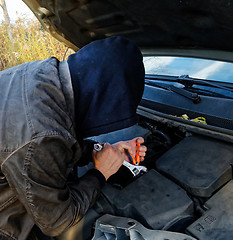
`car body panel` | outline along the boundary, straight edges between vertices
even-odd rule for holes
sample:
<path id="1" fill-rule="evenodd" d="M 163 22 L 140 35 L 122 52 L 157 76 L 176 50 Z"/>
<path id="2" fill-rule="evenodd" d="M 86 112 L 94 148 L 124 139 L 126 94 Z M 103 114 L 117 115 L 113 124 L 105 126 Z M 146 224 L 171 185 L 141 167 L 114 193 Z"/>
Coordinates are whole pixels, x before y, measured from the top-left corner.
<path id="1" fill-rule="evenodd" d="M 207 0 L 203 1 L 199 0 L 169 0 L 159 1 L 153 0 L 141 1 L 121 0 L 116 1 L 112 0 L 91 0 L 93 1 L 83 0 L 76 1 L 70 0 L 63 1 L 53 0 L 24 0 L 44 26 L 49 31 L 59 39 L 65 39 L 67 44 L 76 49 L 81 47 L 94 40 L 115 35 L 122 35 L 132 40 L 141 48 L 179 49 L 181 48 L 194 49 L 205 49 L 227 51 L 233 51 L 233 27 L 233 13 L 233 0 Z"/>

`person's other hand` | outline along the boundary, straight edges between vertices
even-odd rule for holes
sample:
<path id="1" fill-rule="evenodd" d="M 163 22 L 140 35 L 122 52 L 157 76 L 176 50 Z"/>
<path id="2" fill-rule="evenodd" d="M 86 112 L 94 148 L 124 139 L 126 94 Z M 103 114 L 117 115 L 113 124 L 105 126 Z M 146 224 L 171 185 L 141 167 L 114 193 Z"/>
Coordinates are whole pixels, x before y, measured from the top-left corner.
<path id="1" fill-rule="evenodd" d="M 105 143 L 103 144 L 103 148 L 101 151 L 97 151 L 93 150 L 93 156 L 95 168 L 101 172 L 105 177 L 106 180 L 112 175 L 116 173 L 118 171 L 122 164 L 125 159 L 125 149 L 127 149 L 132 155 L 134 152 L 130 143 L 122 141 L 123 142 L 120 142 L 116 145 L 110 145 L 109 143 Z"/>
<path id="2" fill-rule="evenodd" d="M 147 147 L 142 145 L 144 143 L 144 139 L 141 137 L 137 137 L 133 139 L 128 141 L 124 141 L 118 142 L 112 145 L 115 146 L 117 148 L 123 144 L 121 143 L 126 143 L 127 145 L 128 146 L 130 145 L 130 147 L 128 147 L 130 150 L 130 151 L 126 148 L 129 152 L 129 153 L 135 157 L 137 152 L 140 158 L 140 161 L 144 161 L 145 155 L 146 155 Z M 124 150 L 124 160 L 130 162 L 129 157 Z M 140 145 L 139 149 L 138 147 L 137 149 L 137 143 L 141 144 Z"/>

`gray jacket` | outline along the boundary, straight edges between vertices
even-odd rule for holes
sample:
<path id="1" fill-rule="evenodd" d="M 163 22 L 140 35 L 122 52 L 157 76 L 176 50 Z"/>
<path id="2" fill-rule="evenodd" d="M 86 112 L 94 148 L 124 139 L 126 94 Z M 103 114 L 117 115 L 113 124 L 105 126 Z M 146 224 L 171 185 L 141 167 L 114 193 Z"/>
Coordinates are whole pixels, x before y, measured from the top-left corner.
<path id="1" fill-rule="evenodd" d="M 90 172 L 77 181 L 67 181 L 67 177 L 75 163 L 81 158 L 81 148 L 76 139 L 74 127 L 74 105 L 73 92 L 67 62 L 60 62 L 55 58 L 50 58 L 45 60 L 26 63 L 16 67 L 0 72 L 0 162 L 1 166 L 0 173 L 0 239 L 14 239 L 25 240 L 35 223 L 46 235 L 54 236 L 58 235 L 76 223 L 83 216 L 99 195 L 101 183 L 96 175 Z"/>

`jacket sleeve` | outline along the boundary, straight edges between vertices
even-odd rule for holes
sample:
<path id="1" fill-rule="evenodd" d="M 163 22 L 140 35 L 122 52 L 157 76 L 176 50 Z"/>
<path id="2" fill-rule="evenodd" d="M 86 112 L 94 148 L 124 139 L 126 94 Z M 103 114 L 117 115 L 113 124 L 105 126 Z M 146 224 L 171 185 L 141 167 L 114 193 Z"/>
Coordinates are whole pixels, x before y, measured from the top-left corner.
<path id="1" fill-rule="evenodd" d="M 94 146 L 95 142 L 96 143 L 98 142 L 91 140 L 85 140 L 81 142 L 82 154 L 82 155 L 77 164 L 78 166 L 82 166 L 86 165 L 94 160 L 92 158 L 92 153 Z"/>
<path id="2" fill-rule="evenodd" d="M 59 136 L 50 136 L 37 138 L 29 142 L 9 156 L 2 166 L 2 170 L 7 179 L 10 186 L 15 192 L 17 196 L 26 209 L 28 213 L 34 220 L 36 224 L 46 235 L 53 236 L 59 235 L 70 227 L 75 224 L 84 216 L 86 212 L 95 202 L 100 192 L 103 181 L 101 181 L 101 173 L 97 173 L 98 169 L 90 171 L 77 181 L 67 182 L 67 177 L 73 166 L 73 152 L 63 137 Z"/>

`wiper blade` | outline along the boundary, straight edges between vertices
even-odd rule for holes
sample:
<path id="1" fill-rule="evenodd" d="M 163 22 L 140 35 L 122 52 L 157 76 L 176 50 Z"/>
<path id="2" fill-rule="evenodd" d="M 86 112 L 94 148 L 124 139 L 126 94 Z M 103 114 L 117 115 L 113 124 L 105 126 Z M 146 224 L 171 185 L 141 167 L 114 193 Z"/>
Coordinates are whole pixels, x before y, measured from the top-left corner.
<path id="1" fill-rule="evenodd" d="M 191 92 L 182 88 L 179 88 L 173 85 L 170 85 L 166 87 L 157 83 L 152 82 L 147 80 L 144 81 L 149 85 L 150 85 L 162 88 L 166 90 L 172 91 L 189 99 L 193 101 L 194 104 L 195 102 L 195 104 L 200 102 L 201 100 L 200 96 L 196 93 Z"/>

